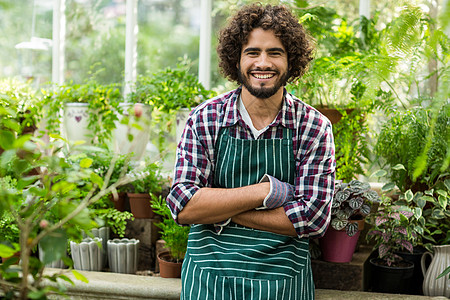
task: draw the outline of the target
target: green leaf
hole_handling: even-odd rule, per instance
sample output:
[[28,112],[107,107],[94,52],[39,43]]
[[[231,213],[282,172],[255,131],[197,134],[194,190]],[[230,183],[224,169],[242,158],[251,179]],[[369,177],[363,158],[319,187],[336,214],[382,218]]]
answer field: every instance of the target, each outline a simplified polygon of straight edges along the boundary
[[424,196],[421,198],[427,201],[427,202],[431,202],[431,203],[435,204],[436,202],[435,198],[430,196]]
[[43,298],[45,295],[45,290],[35,290],[37,291],[32,291],[28,293],[28,299],[43,299]]
[[409,190],[405,192],[405,199],[409,202],[411,202],[412,201],[414,196],[411,190]]
[[91,181],[95,184],[97,184],[98,187],[102,187],[103,185],[103,180],[99,175],[95,173],[91,173],[90,176]]
[[398,164],[393,167],[391,168],[394,170],[404,170],[406,171],[405,167],[403,166],[405,165],[399,164]]
[[43,237],[39,244],[40,248],[39,250],[43,252],[43,258],[42,260],[44,264],[47,264],[57,260],[66,255],[67,244],[68,242],[67,236],[65,230],[61,229],[58,229],[50,233],[49,233]]
[[76,279],[81,281],[85,283],[88,283],[89,282],[86,277],[82,275],[82,274],[75,270],[72,270],[72,272],[74,276]]
[[393,190],[395,187],[395,183],[391,182],[392,183],[388,183],[384,185],[383,186],[381,190],[384,191],[384,192]]
[[422,209],[424,208],[426,204],[426,200],[422,198],[421,198],[417,200],[417,205]]
[[13,133],[13,132],[5,130],[0,130],[0,147],[5,150],[12,149],[14,141],[15,141],[15,137]]
[[[447,275],[448,274],[450,274],[450,266],[448,266],[436,279],[442,278],[443,277]],[[449,277],[450,279],[450,276]]]
[[439,219],[444,219],[445,217],[445,215],[443,211],[439,209],[434,209],[431,216],[434,218]]
[[446,191],[439,189],[440,190],[436,190],[436,192],[437,194],[442,196],[444,197],[448,197],[448,193]]
[[448,198],[444,196],[440,195],[439,194],[438,200],[441,207],[445,210],[447,206],[448,200]]
[[348,223],[348,221],[347,220],[343,220],[338,218],[334,218],[331,222],[331,224],[334,229],[339,231],[340,230],[344,229]]
[[25,135],[18,137],[14,142],[13,147],[16,148],[23,148],[25,143],[30,140],[31,136],[29,135]]
[[422,209],[418,207],[417,207],[415,208],[414,209],[414,215],[417,220],[422,216]]
[[399,214],[400,216],[400,221],[402,222],[406,222],[407,223],[408,222],[408,218],[401,213]]
[[85,158],[80,161],[80,167],[83,168],[88,168],[92,165],[93,161],[91,158]]
[[432,196],[434,192],[434,189],[430,189],[432,190],[426,190],[424,193],[427,195]]
[[415,228],[414,230],[417,234],[422,235],[424,234],[424,230],[423,227],[419,226],[415,226],[414,228]]
[[71,285],[75,285],[75,284],[70,278],[65,275],[62,275],[62,274],[57,277],[65,281],[70,283]]
[[387,171],[383,170],[379,170],[375,172],[371,175],[369,176],[372,177],[383,177],[387,175]]
[[450,190],[450,179],[446,179],[444,182],[444,184],[449,192]]
[[10,247],[2,243],[0,243],[0,256],[3,257],[10,257],[14,255],[17,251],[17,249]]
[[30,185],[34,182],[39,179],[39,176],[37,175],[33,176],[29,176],[18,179],[17,185],[17,189],[21,190]]

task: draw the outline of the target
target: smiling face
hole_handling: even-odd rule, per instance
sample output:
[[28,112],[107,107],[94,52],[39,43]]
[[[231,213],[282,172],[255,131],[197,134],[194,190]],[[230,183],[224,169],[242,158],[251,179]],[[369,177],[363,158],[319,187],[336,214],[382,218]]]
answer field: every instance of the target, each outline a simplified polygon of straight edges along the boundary
[[274,95],[286,84],[288,77],[288,63],[286,51],[281,42],[275,35],[273,31],[260,28],[256,28],[250,34],[247,43],[242,48],[240,61],[238,67],[239,80],[242,84],[244,89],[246,89],[254,96],[261,99],[265,99]]

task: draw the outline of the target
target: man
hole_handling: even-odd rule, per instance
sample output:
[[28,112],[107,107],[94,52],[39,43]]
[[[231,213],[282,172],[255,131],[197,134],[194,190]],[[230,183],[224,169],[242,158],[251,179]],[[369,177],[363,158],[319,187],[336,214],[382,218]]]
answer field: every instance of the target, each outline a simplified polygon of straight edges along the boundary
[[238,89],[206,101],[191,112],[177,150],[177,160],[172,188],[167,200],[175,220],[180,224],[191,224],[188,247],[182,270],[182,299],[314,299],[314,292],[308,247],[309,239],[323,236],[329,222],[331,201],[334,187],[335,159],[331,123],[317,111],[286,92],[284,87],[287,81],[296,79],[303,74],[312,57],[313,48],[304,29],[286,7],[254,4],[242,8],[220,34],[218,52],[223,73],[231,80],[242,84]]

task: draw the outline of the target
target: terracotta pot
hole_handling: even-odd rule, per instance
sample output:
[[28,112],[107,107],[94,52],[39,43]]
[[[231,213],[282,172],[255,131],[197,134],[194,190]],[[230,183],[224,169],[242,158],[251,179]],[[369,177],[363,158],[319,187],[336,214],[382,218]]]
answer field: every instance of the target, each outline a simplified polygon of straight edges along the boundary
[[152,210],[150,202],[151,200],[151,196],[147,193],[148,194],[141,193],[143,194],[135,193],[127,193],[130,205],[131,212],[132,212],[135,218],[142,219],[149,219],[154,217],[155,215],[153,211]]
[[111,194],[109,195],[111,202],[115,203],[114,204],[115,209],[122,212],[125,211],[126,201],[127,194],[125,192],[121,192],[119,193],[118,194],[118,198],[116,199],[113,198],[115,197]]
[[169,261],[172,257],[169,252],[166,251],[161,253],[157,255],[159,266],[160,272],[160,276],[164,278],[181,278],[181,272],[182,262],[177,263]]
[[352,236],[348,236],[345,230],[336,230],[330,225],[327,230],[324,236],[319,239],[319,243],[322,253],[322,259],[329,262],[346,263],[351,262],[361,231],[364,227],[364,220],[352,221],[357,222],[359,230],[356,234]]
[[19,262],[20,258],[20,252],[16,252],[13,256],[7,257],[1,257],[2,264],[3,263],[4,263],[8,260],[12,258],[16,258],[17,259],[17,263]]
[[[334,124],[338,123],[341,118],[342,118],[342,114],[336,109],[328,108],[317,108],[317,110],[327,117],[330,121],[333,125]],[[354,110],[352,109],[345,109],[346,113],[349,114]]]

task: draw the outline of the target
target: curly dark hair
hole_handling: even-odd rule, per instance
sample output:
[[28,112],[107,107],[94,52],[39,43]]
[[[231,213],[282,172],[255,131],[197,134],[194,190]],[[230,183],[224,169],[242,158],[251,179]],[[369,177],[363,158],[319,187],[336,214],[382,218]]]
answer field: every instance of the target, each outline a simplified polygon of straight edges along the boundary
[[247,43],[249,35],[254,28],[261,28],[265,30],[273,30],[275,34],[281,41],[288,54],[288,82],[291,82],[305,73],[309,63],[313,58],[314,44],[313,40],[297,19],[285,5],[276,6],[268,5],[264,6],[258,3],[245,6],[234,15],[229,22],[228,26],[221,30],[219,34],[219,44],[217,48],[217,52],[220,60],[219,65],[224,76],[230,80],[239,83],[237,64],[239,65],[242,46]]

